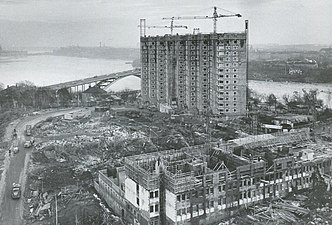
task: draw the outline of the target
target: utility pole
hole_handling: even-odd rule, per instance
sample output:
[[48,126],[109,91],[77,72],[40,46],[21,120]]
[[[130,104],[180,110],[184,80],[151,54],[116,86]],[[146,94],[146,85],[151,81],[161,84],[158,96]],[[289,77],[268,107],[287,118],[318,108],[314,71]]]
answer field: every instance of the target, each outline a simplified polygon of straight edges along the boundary
[[56,209],[55,214],[55,218],[56,216],[55,221],[55,225],[58,225],[58,216],[57,201],[57,195],[55,195],[55,211]]

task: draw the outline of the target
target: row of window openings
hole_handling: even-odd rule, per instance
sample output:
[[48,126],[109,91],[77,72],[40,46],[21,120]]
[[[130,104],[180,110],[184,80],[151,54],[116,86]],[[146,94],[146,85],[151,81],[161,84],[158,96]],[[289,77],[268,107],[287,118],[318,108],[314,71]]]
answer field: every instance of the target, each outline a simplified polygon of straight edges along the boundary
[[220,56],[225,55],[238,55],[238,52],[236,51],[232,52],[226,51],[227,52],[222,51],[220,52],[218,52],[219,57]]
[[[224,69],[219,67],[223,67],[224,65],[219,63],[218,66],[218,72],[220,73],[224,72]],[[152,71],[156,71],[155,65],[153,64],[151,64],[151,66],[150,70]],[[192,67],[189,69],[193,70],[197,70],[195,71],[199,70],[199,65],[195,66],[197,67]],[[147,65],[145,68],[143,65],[144,70],[143,74],[147,74],[147,72],[144,72],[148,70],[148,69]],[[233,63],[232,66],[234,67],[238,67],[238,63]],[[207,71],[208,68],[207,67],[203,67],[202,69],[203,71]],[[165,70],[161,68],[160,70],[159,68],[159,72],[163,72]],[[226,63],[225,66],[228,67],[230,67],[230,64]],[[184,69],[184,67],[183,66],[179,66],[179,69]],[[238,71],[237,69],[233,69],[233,72],[237,72]],[[230,70],[231,69],[226,69],[225,72],[229,72]],[[203,66],[207,66],[205,62],[205,65],[203,62]],[[193,62],[192,65],[194,65]]]
[[[218,70],[219,74],[220,73],[224,72],[224,69],[219,67],[223,67],[222,64],[218,64],[219,69]],[[205,63],[203,63],[203,67],[202,69],[203,71],[207,71],[209,69],[205,66],[209,66]],[[192,70],[198,71],[199,69],[199,65],[195,66],[197,67],[190,67],[191,71]],[[156,71],[156,67],[155,69],[154,64],[151,64],[151,66],[150,70],[152,71]],[[183,66],[179,66],[180,71],[181,70],[185,70],[186,68]],[[163,72],[166,68],[159,68],[159,72]],[[147,74],[147,67],[144,67],[145,72],[144,70],[143,74]],[[233,63],[233,67],[238,67],[238,63]],[[233,72],[237,72],[239,70],[235,68],[234,70],[233,68]],[[230,72],[230,69],[226,69],[225,72]],[[226,67],[229,67],[229,64],[226,64]],[[192,63],[193,66],[196,63]],[[154,73],[151,73],[151,75],[154,75]]]
[[[228,78],[230,77],[229,74],[223,75],[219,74],[219,78]],[[148,78],[147,73],[148,72],[143,72],[143,78]],[[183,72],[181,71],[178,73],[180,74],[179,77],[181,80],[183,77]],[[150,72],[152,73],[150,74],[152,77],[156,75],[154,72]],[[159,77],[160,77],[164,76],[164,73],[159,73]],[[207,77],[207,74],[205,73],[202,74],[203,77]],[[193,77],[196,73],[195,72],[191,72],[191,74]],[[237,74],[235,74],[234,73],[233,78],[237,78]],[[233,72],[237,72],[237,69],[234,69]],[[223,72],[221,71],[219,70],[219,72]],[[230,72],[228,71],[230,70],[226,71],[226,72]]]
[[[187,39],[186,41],[182,40],[184,41],[180,41],[181,46],[182,45],[186,43],[187,45],[191,44],[192,45],[197,45],[197,44],[202,42],[203,41],[203,46],[202,44],[203,49],[207,49],[209,43],[210,44],[211,42],[207,40],[189,41]],[[237,40],[219,40],[218,42],[218,46],[226,46],[226,47],[230,45],[231,44],[235,44],[235,46],[237,46],[236,44],[239,44],[240,40],[236,39]],[[158,42],[145,42],[145,44],[141,46],[144,48],[147,47],[153,48],[155,44],[163,45],[166,44],[162,41]],[[176,43],[177,42],[169,41],[165,43],[167,43],[170,45],[172,45]],[[196,48],[195,46],[191,46],[191,49]]]
[[238,61],[238,57],[232,57],[234,58],[227,57],[225,58],[218,58],[217,61],[220,62],[227,61],[227,62],[231,61],[232,58],[233,60],[234,61]]
[[238,67],[238,64],[237,63],[229,64],[231,63],[227,63],[225,64],[218,64],[217,69],[222,69],[224,67],[228,67],[226,68],[233,67]]
[[[218,92],[219,95],[230,95],[230,93],[228,92]],[[237,92],[233,92],[234,95],[237,95]],[[227,100],[229,99],[224,99]]]
[[218,67],[225,67],[223,66],[229,67],[230,65],[231,64],[227,63],[225,65],[221,62],[226,61],[229,62],[232,60],[233,61],[238,61],[239,60],[238,57],[228,58],[229,57],[226,58],[222,61],[221,60],[217,60],[218,64]]
[[[163,92],[160,92],[159,100],[160,99],[164,99],[165,97],[163,94]],[[156,95],[152,93],[151,95],[151,99],[152,98],[158,97]]]
[[[165,57],[165,52],[166,54],[167,50],[162,48],[161,49],[159,48],[157,52],[155,49],[151,49],[150,51],[144,50],[143,50],[142,54],[142,58],[148,58],[149,55],[153,55],[157,53],[158,53],[159,58],[161,58]],[[225,53],[224,50],[223,52],[224,48],[218,48],[218,56],[229,55],[238,55],[238,53],[237,51],[231,52],[226,51]],[[196,56],[200,55],[199,48],[198,51],[191,51],[190,54],[192,56]],[[204,51],[200,53],[206,58],[209,54],[212,55],[212,52],[209,52]],[[184,52],[181,51],[180,50],[178,54],[181,56],[183,56]],[[226,50],[230,50],[230,47],[229,49]],[[234,49],[235,50],[238,48]],[[221,49],[222,51],[220,51]]]
[[[223,84],[225,82],[223,80],[219,80],[218,82],[219,84]],[[228,84],[231,82],[227,80],[226,79],[225,83]],[[238,81],[234,80],[233,83],[236,84],[237,82]],[[218,86],[221,88],[223,88],[223,86]]]
[[157,205],[151,205],[150,208],[150,213],[157,212],[159,212],[159,204],[155,204]]
[[[219,109],[220,112],[225,112],[223,111],[228,112],[229,112],[229,109],[224,109],[226,110],[222,109]],[[236,112],[237,110],[238,109],[233,109],[233,112]]]
[[[228,74],[224,75],[219,75],[219,78],[225,78],[223,77],[227,78],[230,78],[230,75]],[[237,74],[233,74],[233,78],[237,78],[239,76]],[[234,68],[233,72],[237,72],[236,68],[235,70]]]
[[[205,51],[200,53],[201,52],[197,52],[191,51],[190,54],[190,56],[195,57],[202,55],[202,57],[206,60],[209,55],[209,53]],[[150,50],[150,52],[146,52],[146,51],[142,53],[142,59],[147,59],[149,55],[154,55],[158,52],[154,50]],[[238,52],[234,51],[235,52],[229,52],[219,51],[218,54],[218,56],[222,56],[227,55],[227,56],[232,55],[238,55]],[[165,51],[159,49],[158,55],[160,59],[165,57]],[[182,51],[179,52],[179,57],[188,57],[188,55],[184,55]],[[212,56],[212,52],[210,52],[211,57]]]
[[[184,214],[189,214],[191,213],[191,209],[189,206],[188,208],[184,208],[180,209],[177,210],[177,216],[186,215]],[[204,209],[203,204],[204,203],[201,203],[197,205],[193,205],[192,207],[192,211],[195,212],[199,212],[197,211],[202,210]],[[206,204],[206,208],[213,208],[214,206],[214,201],[210,201],[210,204],[208,201]],[[225,204],[226,200],[225,198],[221,199],[222,198],[218,199],[218,205]]]
[[[218,98],[219,101],[229,101],[229,98],[228,97],[224,98],[220,97],[222,98]],[[237,98],[233,98],[233,101],[237,101]],[[228,106],[228,104],[225,105]],[[234,104],[234,106],[235,106],[235,105]]]
[[[219,106],[221,107],[225,106],[228,107],[229,105],[227,102],[226,104],[220,103]],[[235,103],[232,105],[235,107],[238,105]]]
[[[177,195],[177,201],[183,201],[188,200],[190,199],[190,195],[189,193],[187,194],[183,194]],[[198,190],[200,191],[196,191],[192,193],[192,197],[202,197],[203,195],[203,190]],[[206,188],[206,195],[213,194],[214,194],[214,188]],[[218,191],[220,192],[225,191],[225,185],[219,185],[218,187]]]
[[157,189],[156,191],[151,191],[149,196],[151,197],[149,198],[158,198],[159,197],[159,193]]
[[[204,85],[202,85],[205,89],[207,86],[207,81],[208,80],[204,79],[202,84]],[[196,83],[192,82],[191,85],[191,86],[196,87]],[[181,80],[179,80],[179,84],[183,84],[183,81]],[[162,83],[161,84],[162,86]]]
[[[230,73],[231,69],[226,68],[226,69],[221,68],[217,70],[219,71],[217,72],[221,73],[225,72],[226,73]],[[234,72],[238,72],[238,69],[234,68],[233,69],[232,71]],[[237,63],[236,65],[238,65]]]

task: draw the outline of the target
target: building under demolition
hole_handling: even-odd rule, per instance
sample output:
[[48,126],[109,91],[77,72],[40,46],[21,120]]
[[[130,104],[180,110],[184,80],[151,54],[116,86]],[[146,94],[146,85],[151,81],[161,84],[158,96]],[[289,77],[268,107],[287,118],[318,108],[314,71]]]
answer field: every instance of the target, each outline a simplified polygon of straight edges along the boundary
[[267,134],[233,140],[226,143],[217,143],[188,147],[178,150],[172,150],[126,157],[122,166],[99,172],[99,176],[95,184],[96,189],[114,211],[125,220],[131,223],[144,225],[151,224],[213,224],[231,216],[241,207],[259,203],[264,200],[273,200],[294,191],[313,187],[314,183],[313,178],[313,173],[326,174],[331,174],[331,165],[332,155],[325,149],[312,142],[309,129],[283,134]]
[[165,104],[172,107],[197,113],[204,113],[209,112],[218,115],[224,114],[229,115],[244,115],[246,111],[247,79],[247,44],[248,24],[246,20],[246,27],[244,32],[240,33],[223,33],[175,35],[155,36],[141,37],[141,66],[142,64],[141,89],[142,99],[144,104],[159,107],[159,104]]

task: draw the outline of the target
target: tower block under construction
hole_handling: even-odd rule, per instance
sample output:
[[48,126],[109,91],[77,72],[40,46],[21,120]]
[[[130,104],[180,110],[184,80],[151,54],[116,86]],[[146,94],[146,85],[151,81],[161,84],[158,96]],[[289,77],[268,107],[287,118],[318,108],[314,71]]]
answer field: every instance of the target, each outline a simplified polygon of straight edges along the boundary
[[248,21],[245,21],[245,32],[235,33],[222,33],[174,35],[156,36],[147,36],[141,37],[141,58],[142,68],[141,93],[144,104],[159,107],[160,104],[168,105],[174,109],[187,110],[193,113],[211,113],[217,115],[244,115],[246,111],[247,88],[248,80],[247,72],[248,48]]

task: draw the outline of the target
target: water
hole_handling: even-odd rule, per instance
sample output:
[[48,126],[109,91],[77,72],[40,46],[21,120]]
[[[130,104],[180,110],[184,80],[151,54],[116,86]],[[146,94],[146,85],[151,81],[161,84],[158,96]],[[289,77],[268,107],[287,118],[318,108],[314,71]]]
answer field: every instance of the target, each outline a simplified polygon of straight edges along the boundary
[[304,89],[308,91],[312,89],[317,89],[319,93],[318,95],[318,99],[322,99],[325,105],[329,107],[330,108],[332,108],[332,83],[322,84],[309,84],[305,83],[285,82],[274,82],[258,81],[250,80],[249,83],[249,88],[253,89],[256,92],[260,94],[268,95],[273,93],[278,99],[279,101],[283,101],[282,100],[283,95],[289,95],[290,97],[294,95],[295,90],[301,94],[303,93],[302,89]]
[[[23,80],[28,80],[40,86],[52,84],[99,75],[133,69],[131,65],[122,60],[93,59],[70,57],[42,55],[38,55],[36,56],[30,56],[23,58],[0,58],[0,82],[11,85]],[[282,96],[285,94],[292,96],[295,90],[302,93],[302,89],[310,90],[311,89],[319,89],[319,98],[323,100],[325,104],[332,108],[332,84],[311,84],[297,83],[277,82],[255,81],[249,81],[249,88],[260,94],[268,95],[272,93],[276,95],[279,100],[282,100]],[[109,90],[113,90],[116,91],[127,88],[135,90],[140,89],[140,79],[136,77],[129,77],[118,81],[111,86]]]
[[[36,86],[42,86],[89,77],[123,71],[132,69],[131,64],[126,64],[126,61],[120,60],[93,59],[73,57],[42,55],[37,55],[35,56],[30,56],[19,58],[8,58],[0,57],[0,82],[6,85],[12,85],[18,82],[26,80],[32,81]],[[132,81],[136,79],[134,78],[128,78],[113,85],[112,89],[130,88],[135,89],[139,88],[139,82],[132,87],[128,86],[126,80]]]

